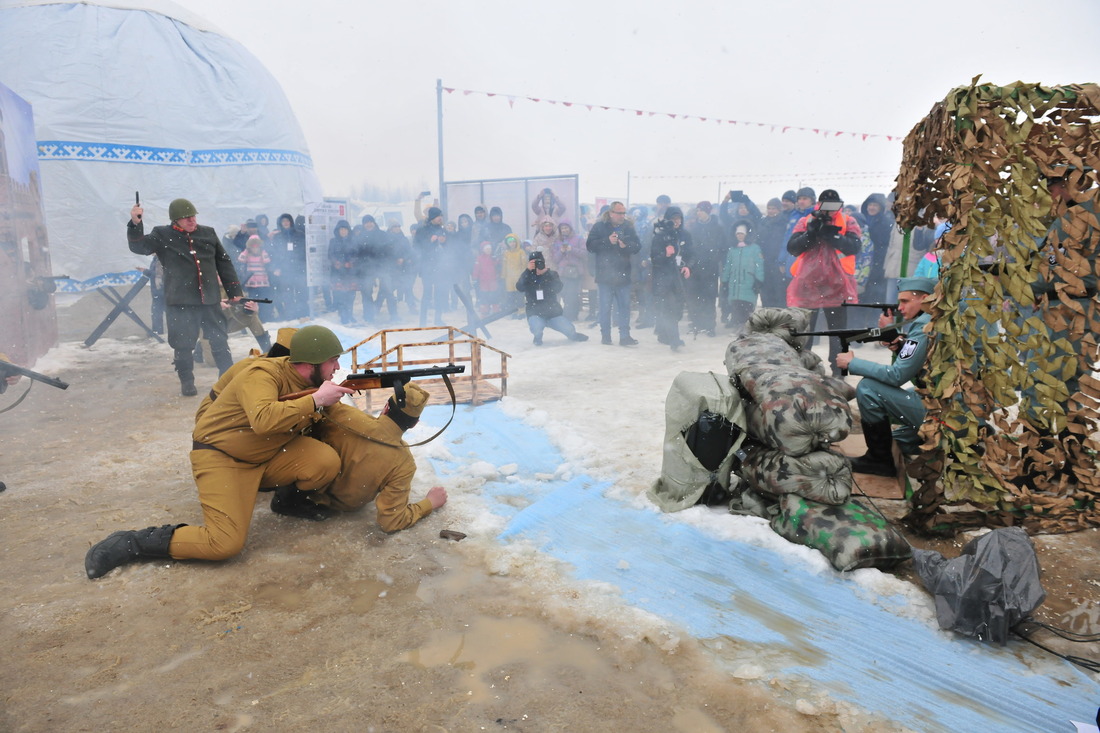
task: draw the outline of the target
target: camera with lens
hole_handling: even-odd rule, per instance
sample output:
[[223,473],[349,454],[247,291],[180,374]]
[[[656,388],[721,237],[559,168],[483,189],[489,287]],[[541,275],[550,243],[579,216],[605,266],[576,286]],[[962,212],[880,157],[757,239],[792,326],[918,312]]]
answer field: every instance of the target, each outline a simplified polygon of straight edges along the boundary
[[675,223],[670,219],[659,219],[653,223],[653,229],[655,234],[675,231]]

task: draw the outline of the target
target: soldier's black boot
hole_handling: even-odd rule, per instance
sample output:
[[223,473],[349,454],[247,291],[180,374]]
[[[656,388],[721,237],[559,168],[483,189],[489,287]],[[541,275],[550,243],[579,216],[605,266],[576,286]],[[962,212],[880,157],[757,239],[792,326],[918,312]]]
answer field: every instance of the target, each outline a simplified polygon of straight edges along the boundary
[[115,532],[89,549],[85,559],[85,567],[89,580],[99,578],[115,568],[138,559],[146,558],[150,559],[169,558],[169,547],[174,531],[185,524],[143,528],[143,530]]
[[870,423],[863,420],[862,425],[864,437],[868,450],[865,455],[850,459],[853,472],[886,477],[895,477],[897,473],[892,454],[892,430],[889,423]]
[[185,362],[177,359],[175,366],[180,382],[182,396],[197,396],[197,391],[194,380],[193,362]]
[[331,509],[317,504],[308,497],[311,492],[301,491],[294,484],[275,487],[270,506],[272,513],[315,521],[325,521],[334,514]]

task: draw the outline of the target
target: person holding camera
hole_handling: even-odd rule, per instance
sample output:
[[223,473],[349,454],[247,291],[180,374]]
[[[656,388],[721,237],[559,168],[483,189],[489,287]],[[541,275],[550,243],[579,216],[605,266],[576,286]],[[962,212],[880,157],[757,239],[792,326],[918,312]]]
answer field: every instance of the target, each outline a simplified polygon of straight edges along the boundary
[[[793,277],[787,289],[787,306],[823,310],[828,328],[832,330],[846,328],[846,309],[840,306],[846,302],[857,302],[857,285],[854,277],[855,259],[861,248],[861,230],[857,222],[842,211],[843,202],[835,190],[823,190],[812,212],[802,217],[795,226],[787,246],[788,253],[796,257],[791,269]],[[839,338],[831,337],[829,361],[835,377],[841,373],[835,360],[840,351]]]
[[652,267],[652,281],[653,305],[655,313],[655,332],[658,342],[667,345],[674,351],[678,351],[684,344],[680,337],[678,323],[682,316],[685,302],[685,280],[690,278],[691,271],[685,258],[691,256],[692,242],[691,234],[683,229],[683,215],[680,207],[670,206],[665,210],[663,217],[654,222],[650,252]]
[[529,256],[527,264],[516,283],[516,290],[524,294],[526,302],[526,314],[529,327],[533,335],[533,343],[537,346],[543,345],[543,331],[548,327],[558,331],[573,341],[587,341],[587,335],[577,332],[571,321],[565,317],[559,295],[562,289],[562,282],[557,272],[549,269],[542,251],[534,251]]
[[639,344],[630,334],[631,278],[631,257],[640,250],[641,243],[633,225],[626,217],[626,206],[621,202],[615,201],[592,227],[586,241],[586,249],[595,256],[595,278],[598,288],[599,325],[601,330],[602,344],[611,345],[612,311],[614,307],[620,337],[619,342],[621,346],[631,346]]

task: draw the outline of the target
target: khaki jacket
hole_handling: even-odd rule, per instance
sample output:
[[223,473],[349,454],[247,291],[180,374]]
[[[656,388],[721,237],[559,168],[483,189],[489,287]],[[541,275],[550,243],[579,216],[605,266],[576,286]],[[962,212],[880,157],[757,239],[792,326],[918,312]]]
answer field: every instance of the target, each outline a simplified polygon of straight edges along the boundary
[[289,362],[289,357],[244,359],[244,366],[218,395],[217,399],[200,412],[193,433],[194,440],[211,446],[240,461],[255,464],[265,463],[275,456],[284,445],[302,433],[321,417],[311,395],[284,402],[277,401],[279,396],[311,388],[311,384],[298,375]]

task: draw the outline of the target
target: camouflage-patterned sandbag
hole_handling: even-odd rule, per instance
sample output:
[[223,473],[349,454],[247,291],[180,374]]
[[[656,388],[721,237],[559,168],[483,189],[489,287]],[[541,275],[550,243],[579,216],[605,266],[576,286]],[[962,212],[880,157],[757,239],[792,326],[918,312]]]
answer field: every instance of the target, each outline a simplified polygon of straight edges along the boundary
[[818,354],[810,349],[807,349],[796,352],[799,354],[801,366],[810,371],[824,375],[827,373],[825,362]]
[[814,501],[832,505],[844,504],[849,499],[852,483],[851,463],[844,456],[830,451],[814,451],[802,456],[792,456],[775,449],[756,444],[746,450],[746,456],[737,472],[756,491],[777,496],[792,493]]
[[844,401],[849,402],[856,398],[856,388],[840,377],[834,377],[827,374],[822,376],[823,383],[827,390]]
[[777,497],[755,491],[744,481],[738,488],[731,500],[729,506],[729,510],[731,514],[754,516],[771,521],[779,513],[779,501]]
[[800,354],[779,336],[773,333],[749,333],[730,342],[727,346],[725,356],[725,366],[730,377],[736,376],[741,369],[753,365],[789,366],[801,369],[803,364]]
[[745,405],[749,434],[762,443],[793,456],[801,456],[816,450],[824,450],[846,438],[852,427],[852,417],[847,396],[838,395],[835,380],[827,380],[820,375],[797,368],[764,365],[747,367],[739,370],[740,383],[753,400]]
[[[739,392],[725,374],[682,372],[675,378],[666,398],[666,422],[661,476],[648,491],[649,498],[665,512],[679,511],[695,505],[710,487],[712,495],[736,490],[741,478],[733,475],[731,487],[731,467],[745,435],[745,416]],[[733,427],[719,456],[709,449],[702,459],[692,450],[692,444],[698,447],[701,419],[705,415],[707,425],[713,427],[716,423],[724,422]]]
[[816,502],[794,494],[787,494],[780,499],[780,513],[770,521],[773,530],[789,541],[819,550],[836,570],[845,571],[871,567],[890,569],[911,556],[911,549],[904,537],[898,532],[878,513],[868,509],[853,499],[842,505],[829,505]]
[[812,311],[801,308],[786,308],[764,307],[755,310],[750,316],[745,327],[746,332],[757,333],[770,333],[778,336],[797,349],[803,350],[810,337],[792,337],[791,333],[802,333],[810,330]]

